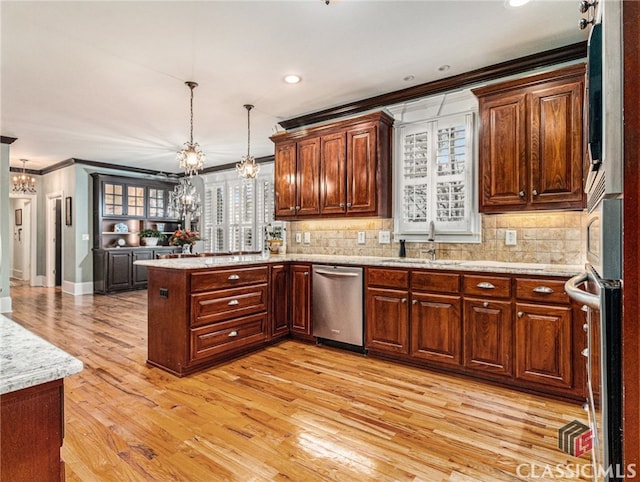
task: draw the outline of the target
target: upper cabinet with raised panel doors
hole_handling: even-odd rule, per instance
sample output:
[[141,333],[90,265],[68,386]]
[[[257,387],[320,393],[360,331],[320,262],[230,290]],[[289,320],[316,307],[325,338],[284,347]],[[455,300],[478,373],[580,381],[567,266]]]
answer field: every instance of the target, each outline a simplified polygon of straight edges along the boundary
[[391,194],[390,135],[393,119],[383,111],[325,125],[276,135],[271,138],[275,145],[275,215],[277,219],[297,219],[315,217],[371,216],[388,217],[391,213]]
[[480,211],[488,213],[508,212],[518,210],[583,209],[584,131],[583,116],[585,65],[579,64],[554,71],[487,86],[472,90],[479,100],[480,123],[479,159],[480,185]]

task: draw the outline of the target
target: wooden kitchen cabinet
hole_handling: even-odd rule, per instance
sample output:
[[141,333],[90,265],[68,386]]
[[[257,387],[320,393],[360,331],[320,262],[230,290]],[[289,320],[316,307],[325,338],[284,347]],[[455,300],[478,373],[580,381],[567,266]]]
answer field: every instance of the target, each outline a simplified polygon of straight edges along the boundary
[[289,334],[289,325],[290,293],[289,272],[288,265],[284,264],[271,266],[270,279],[270,313],[269,336],[272,340]]
[[407,354],[409,350],[409,272],[405,270],[397,270],[377,268],[368,268],[366,275],[366,284],[365,305],[366,309],[365,336],[365,347],[369,350],[395,354]]
[[480,212],[493,213],[526,210],[559,209],[582,209],[584,204],[583,184],[584,146],[583,105],[585,64],[578,64],[554,71],[483,87],[472,90],[479,100],[480,128],[479,156]]
[[311,339],[312,329],[311,306],[311,266],[306,264],[292,264],[290,268],[291,278],[291,333],[298,336]]
[[275,145],[275,215],[277,219],[294,219],[316,217],[371,216],[388,217],[391,213],[391,127],[394,119],[382,112],[378,112],[329,124],[277,135],[271,138]]
[[464,364],[467,368],[493,376],[511,377],[513,371],[512,354],[513,339],[512,334],[513,321],[511,303],[507,301],[503,301],[492,299],[465,299],[464,306],[465,325],[464,330]]

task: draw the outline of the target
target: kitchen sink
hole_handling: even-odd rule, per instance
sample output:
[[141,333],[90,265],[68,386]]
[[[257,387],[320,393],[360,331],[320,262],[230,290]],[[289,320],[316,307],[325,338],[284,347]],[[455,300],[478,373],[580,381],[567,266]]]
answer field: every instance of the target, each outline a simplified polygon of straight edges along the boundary
[[456,265],[461,263],[461,261],[444,259],[438,260],[434,260],[419,258],[390,258],[381,260],[384,262],[402,263],[411,264],[438,265]]

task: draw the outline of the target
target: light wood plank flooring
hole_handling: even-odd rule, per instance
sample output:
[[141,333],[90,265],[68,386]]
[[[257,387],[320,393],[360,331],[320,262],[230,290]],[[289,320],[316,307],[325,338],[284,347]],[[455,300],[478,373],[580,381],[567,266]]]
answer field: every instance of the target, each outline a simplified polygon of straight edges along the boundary
[[337,350],[289,340],[201,373],[181,379],[146,365],[146,291],[107,296],[89,295],[75,297],[61,293],[59,289],[19,287],[11,289],[14,310],[9,317],[85,362],[85,369],[65,381],[66,436],[62,452],[68,481],[323,481],[455,481],[586,480],[556,472],[549,478],[549,467],[590,463],[587,457],[575,458],[557,449],[557,429],[575,419],[585,421],[581,406],[551,400],[477,382],[395,364]]

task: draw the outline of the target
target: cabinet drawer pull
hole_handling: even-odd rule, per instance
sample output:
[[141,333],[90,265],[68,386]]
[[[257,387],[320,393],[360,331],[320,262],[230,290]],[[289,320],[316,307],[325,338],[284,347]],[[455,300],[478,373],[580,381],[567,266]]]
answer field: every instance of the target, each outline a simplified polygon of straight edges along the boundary
[[235,274],[230,275],[227,279],[230,280],[238,280],[240,278],[239,275]]
[[228,303],[229,306],[238,305],[239,303],[240,302],[236,299],[232,299],[234,300],[230,300]]
[[481,282],[477,284],[477,287],[483,289],[495,289],[495,287],[492,283],[488,282]]
[[489,306],[489,302],[485,301],[482,304],[483,307],[486,308]]
[[238,336],[238,331],[235,330],[231,331],[228,335],[228,337],[234,337]]
[[536,293],[549,294],[555,293],[553,292],[555,291],[551,288],[546,286],[537,286],[539,287],[535,287],[532,291]]

